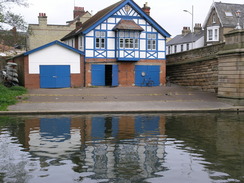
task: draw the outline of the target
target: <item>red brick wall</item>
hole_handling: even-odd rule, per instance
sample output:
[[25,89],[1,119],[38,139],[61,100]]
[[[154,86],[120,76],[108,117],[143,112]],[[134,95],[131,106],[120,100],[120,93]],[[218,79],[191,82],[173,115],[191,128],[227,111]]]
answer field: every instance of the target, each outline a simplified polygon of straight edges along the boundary
[[151,60],[143,59],[137,62],[117,62],[117,60],[115,59],[86,59],[86,82],[85,86],[91,86],[92,77],[91,66],[93,64],[118,64],[119,74],[119,86],[124,86],[122,87],[130,86],[134,86],[135,81],[134,78],[134,73],[135,65],[160,65],[161,72],[160,73],[160,85],[165,85],[166,81],[166,61],[164,60]]
[[[15,62],[18,63],[19,71],[19,76],[21,83],[25,88],[32,89],[36,89],[40,88],[40,75],[38,74],[29,74],[29,57],[27,56],[22,56],[14,59]],[[81,56],[80,59],[80,74],[71,74],[71,87],[83,87],[84,85],[84,56]]]

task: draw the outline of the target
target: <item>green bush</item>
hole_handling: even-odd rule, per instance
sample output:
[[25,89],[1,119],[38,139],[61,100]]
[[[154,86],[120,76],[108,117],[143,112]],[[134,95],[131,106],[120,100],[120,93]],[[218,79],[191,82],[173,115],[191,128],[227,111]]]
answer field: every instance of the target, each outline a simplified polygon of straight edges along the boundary
[[16,86],[9,88],[6,87],[0,84],[0,111],[6,111],[8,106],[11,105],[13,105],[17,103],[17,98],[15,97],[22,95],[26,93],[27,91],[24,87]]

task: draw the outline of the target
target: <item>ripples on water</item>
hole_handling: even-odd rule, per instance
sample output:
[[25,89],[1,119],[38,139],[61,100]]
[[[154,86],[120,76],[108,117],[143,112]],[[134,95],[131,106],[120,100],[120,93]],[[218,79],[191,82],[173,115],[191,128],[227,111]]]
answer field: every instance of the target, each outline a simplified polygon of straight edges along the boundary
[[108,115],[60,116],[42,116],[0,117],[0,182],[13,183],[31,183],[56,182],[60,183],[75,182],[93,183],[102,182],[127,183],[131,182],[174,183],[229,183],[244,182],[244,114],[161,114],[148,115]]

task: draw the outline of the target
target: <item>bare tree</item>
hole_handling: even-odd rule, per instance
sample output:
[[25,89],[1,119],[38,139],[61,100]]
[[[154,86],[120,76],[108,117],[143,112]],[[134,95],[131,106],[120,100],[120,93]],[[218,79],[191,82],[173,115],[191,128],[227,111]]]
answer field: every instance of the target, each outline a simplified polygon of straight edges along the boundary
[[19,30],[26,30],[26,24],[23,17],[21,15],[11,12],[11,5],[15,5],[27,7],[28,5],[29,4],[25,1],[27,0],[0,0],[0,29],[2,30],[4,26],[4,25],[8,25],[12,27],[16,27],[18,31]]

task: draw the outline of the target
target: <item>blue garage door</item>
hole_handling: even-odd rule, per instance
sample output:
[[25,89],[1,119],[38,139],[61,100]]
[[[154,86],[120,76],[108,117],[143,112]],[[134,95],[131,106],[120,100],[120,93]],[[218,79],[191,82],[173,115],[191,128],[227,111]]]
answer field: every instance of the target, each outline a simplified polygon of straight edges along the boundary
[[71,86],[70,75],[70,66],[68,65],[41,65],[40,68],[40,88],[66,88]]
[[135,68],[135,85],[138,86],[159,86],[160,84],[160,66],[156,66],[140,65],[136,65]]
[[97,65],[93,64],[92,67],[92,86],[105,86],[105,65]]
[[[92,76],[92,86],[106,86],[106,83],[110,83],[112,84],[108,84],[112,86],[117,86],[119,85],[118,80],[118,65],[110,65],[110,67],[106,67],[109,65],[98,65],[94,64],[91,66]],[[108,81],[109,79],[111,81],[109,82]],[[107,78],[107,82],[106,82],[106,78]],[[108,76],[109,74],[109,77],[105,77]]]

